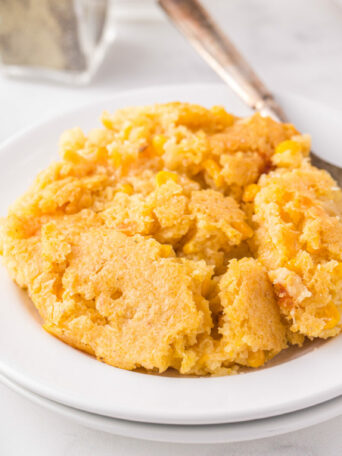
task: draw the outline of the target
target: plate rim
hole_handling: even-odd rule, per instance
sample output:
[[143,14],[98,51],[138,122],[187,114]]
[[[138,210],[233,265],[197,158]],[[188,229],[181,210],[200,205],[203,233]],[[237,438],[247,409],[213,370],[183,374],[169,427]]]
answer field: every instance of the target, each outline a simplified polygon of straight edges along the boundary
[[212,425],[173,425],[149,423],[123,420],[99,415],[83,411],[57,403],[25,389],[0,373],[0,383],[27,400],[51,412],[68,419],[78,424],[100,431],[129,438],[135,438],[141,440],[169,443],[190,444],[217,444],[245,442],[278,436],[305,429],[312,426],[320,424],[342,415],[342,396],[305,409],[277,416],[256,420],[241,422]]
[[[147,96],[158,92],[191,90],[195,92],[203,90],[223,91],[229,91],[223,84],[183,84],[179,85],[170,85],[144,88],[117,93],[110,97],[106,96],[64,111],[28,127],[7,139],[0,147],[0,161],[7,149],[13,147],[28,136],[34,135],[43,128],[58,122],[62,118],[71,116],[81,112],[81,110],[94,108],[103,103],[107,103],[141,95]],[[154,422],[177,423],[187,424],[192,423],[200,424],[230,422],[270,416],[277,414],[279,410],[279,403],[277,407],[269,408],[267,412],[255,409],[249,417],[238,413],[227,415],[227,411],[222,414],[215,412],[211,415],[204,410],[197,416],[186,414],[169,414],[167,418],[157,413],[136,412],[132,410],[128,413],[122,410],[115,411],[115,417],[139,421]],[[14,379],[17,383],[35,393],[76,408],[81,408],[76,399],[71,397],[64,391],[58,393],[40,382],[27,378],[7,365],[0,359],[0,372]],[[321,391],[321,394],[317,394],[314,401],[310,400],[302,401],[296,405],[289,403],[282,409],[284,413],[311,406],[337,396],[342,393],[342,382],[328,391]],[[303,100],[314,105],[324,106],[319,102],[315,102],[296,95],[285,94],[284,98],[292,97]],[[99,410],[96,404],[89,404],[85,407],[83,403],[82,409],[97,413]],[[330,111],[341,118],[341,113],[333,108],[325,107]],[[113,412],[102,408],[101,413],[113,416]],[[248,377],[255,376],[261,371],[248,373]],[[195,378],[195,382],[202,382],[209,379]],[[177,378],[177,382],[186,382],[191,380]],[[128,374],[138,375],[135,373],[129,372]],[[111,367],[112,369],[121,370]]]

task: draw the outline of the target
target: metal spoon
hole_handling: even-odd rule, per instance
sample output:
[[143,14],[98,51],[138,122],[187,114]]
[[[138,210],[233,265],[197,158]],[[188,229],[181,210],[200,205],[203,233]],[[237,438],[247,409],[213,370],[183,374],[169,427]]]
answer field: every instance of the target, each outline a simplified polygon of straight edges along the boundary
[[[217,25],[209,14],[198,0],[158,0],[159,4],[176,26],[189,40],[202,57],[237,94],[248,106],[264,115],[268,115],[281,122],[288,122],[286,115],[271,93],[266,87],[234,45]],[[315,166],[325,169],[333,176],[340,186],[342,186],[342,169],[327,162],[311,152],[311,161]]]

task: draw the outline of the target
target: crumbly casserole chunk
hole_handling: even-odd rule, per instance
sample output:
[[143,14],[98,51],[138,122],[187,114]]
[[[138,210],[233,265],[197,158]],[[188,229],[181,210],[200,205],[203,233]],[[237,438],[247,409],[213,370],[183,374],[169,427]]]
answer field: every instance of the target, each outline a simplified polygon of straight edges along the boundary
[[42,317],[45,329],[62,340],[116,367],[161,372],[173,367],[182,374],[219,375],[236,372],[241,366],[259,367],[289,345],[302,344],[305,338],[327,338],[339,334],[342,306],[342,192],[328,173],[312,166],[309,159],[310,139],[288,124],[281,124],[257,114],[245,119],[236,118],[221,107],[206,108],[184,102],[122,109],[112,115],[103,113],[102,126],[85,135],[78,127],[65,132],[60,141],[60,159],[38,175],[30,189],[11,206],[1,228],[1,251],[4,263],[14,281],[27,291]]

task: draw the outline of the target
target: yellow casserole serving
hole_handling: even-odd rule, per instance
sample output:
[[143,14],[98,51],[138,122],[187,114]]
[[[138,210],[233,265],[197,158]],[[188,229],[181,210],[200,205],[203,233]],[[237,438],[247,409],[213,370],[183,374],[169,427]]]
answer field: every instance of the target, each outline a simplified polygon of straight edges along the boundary
[[206,108],[192,104],[170,103],[161,105],[121,109],[112,115],[105,113],[102,118],[103,128],[94,129],[86,135],[78,128],[64,132],[60,142],[60,159],[41,172],[27,192],[12,205],[1,229],[1,252],[9,273],[19,286],[26,289],[44,321],[44,328],[55,336],[113,366],[131,370],[140,368],[159,373],[173,367],[182,374],[217,375],[236,372],[239,366],[259,367],[291,344],[301,345],[305,339],[333,337],[341,331],[342,293],[342,191],[327,172],[313,167],[309,160],[310,139],[288,124],[281,124],[257,114],[243,120],[229,114],[221,107]]

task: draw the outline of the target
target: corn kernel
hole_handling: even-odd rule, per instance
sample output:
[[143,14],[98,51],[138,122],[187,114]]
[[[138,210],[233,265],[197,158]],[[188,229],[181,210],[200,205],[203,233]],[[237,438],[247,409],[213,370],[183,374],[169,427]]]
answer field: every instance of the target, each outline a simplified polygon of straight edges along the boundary
[[178,177],[177,174],[167,171],[160,171],[156,176],[156,182],[157,186],[160,186],[164,184],[169,180],[174,180],[172,181],[176,182],[178,181]]
[[133,125],[131,124],[126,124],[122,129],[120,132],[120,135],[121,139],[126,140],[128,140],[130,136],[131,132],[133,128]]
[[183,253],[187,255],[190,254],[194,253],[195,249],[194,246],[192,242],[189,242],[184,245],[182,251],[183,249]]
[[108,157],[108,152],[107,147],[98,147],[96,150],[96,157],[99,161],[103,161],[107,159]]
[[277,166],[290,167],[297,167],[300,165],[302,158],[302,147],[300,143],[296,141],[292,140],[286,140],[277,145],[275,152],[272,158],[272,162]]
[[211,112],[216,116],[217,116],[219,122],[226,127],[233,125],[235,121],[235,117],[231,114],[227,112],[223,106],[220,106],[216,105],[218,106],[214,106],[211,108]]
[[332,303],[330,303],[324,307],[320,309],[316,312],[316,317],[318,318],[322,318],[326,320],[326,323],[324,329],[331,329],[335,327],[340,321],[340,314],[338,309],[336,305]]
[[126,184],[122,184],[117,190],[118,192],[122,192],[128,194],[128,195],[132,195],[133,193],[133,186],[127,183]]
[[75,149],[66,148],[62,151],[61,155],[63,159],[63,160],[68,161],[75,164],[80,162],[84,159],[83,158]]
[[255,368],[262,366],[265,362],[265,354],[263,350],[259,350],[254,352],[252,351],[249,353],[247,361],[248,366]]
[[101,121],[104,127],[110,130],[114,129],[113,128],[113,122],[109,113],[105,111],[102,115]]
[[212,159],[208,159],[203,162],[203,165],[208,174],[213,180],[216,186],[219,186],[223,184],[224,180],[222,175],[221,174],[221,169],[219,165],[213,160]]
[[296,153],[301,151],[301,146],[299,142],[292,140],[287,140],[278,144],[275,150],[275,153],[279,153],[279,154],[283,153],[287,151],[292,151],[290,152]]
[[340,261],[339,263],[334,269],[334,273],[338,279],[341,279],[342,277],[342,264]]
[[167,139],[164,135],[155,135],[152,140],[152,145],[155,153],[160,156],[163,155],[164,151],[164,145]]
[[117,148],[112,148],[109,152],[109,156],[113,166],[117,168],[122,165],[123,159],[122,155]]
[[164,245],[162,245],[160,249],[160,253],[162,257],[169,257],[173,251],[173,249],[172,245],[166,244]]
[[254,201],[256,195],[259,191],[260,190],[260,186],[257,184],[249,184],[245,189],[243,195],[243,201],[246,202],[250,202]]
[[252,228],[246,223],[242,223],[239,225],[239,229],[242,234],[243,235],[245,239],[250,238],[253,236],[254,232]]

